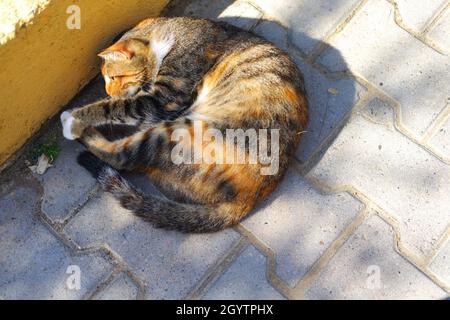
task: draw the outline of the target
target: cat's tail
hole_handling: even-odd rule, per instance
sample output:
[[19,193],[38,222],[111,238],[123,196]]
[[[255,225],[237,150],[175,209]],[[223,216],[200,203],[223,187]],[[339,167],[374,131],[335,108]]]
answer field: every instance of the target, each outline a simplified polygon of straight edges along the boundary
[[84,167],[97,179],[104,190],[111,193],[122,205],[125,208],[144,218],[157,227],[185,232],[212,232],[220,230],[235,223],[229,219],[230,215],[220,206],[212,206],[180,203],[163,198],[151,195],[145,195],[124,178],[113,168],[108,164],[99,159],[90,152],[84,151],[78,157],[78,163]]

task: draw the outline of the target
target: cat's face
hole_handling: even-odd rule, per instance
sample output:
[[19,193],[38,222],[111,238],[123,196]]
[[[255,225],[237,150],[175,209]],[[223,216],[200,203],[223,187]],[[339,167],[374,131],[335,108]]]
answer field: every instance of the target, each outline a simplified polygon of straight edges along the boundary
[[105,81],[105,87],[108,94],[112,97],[129,97],[134,95],[139,92],[142,87],[149,81],[155,67],[155,60],[147,42],[139,39],[127,39],[116,43],[99,54],[104,60],[101,71]]

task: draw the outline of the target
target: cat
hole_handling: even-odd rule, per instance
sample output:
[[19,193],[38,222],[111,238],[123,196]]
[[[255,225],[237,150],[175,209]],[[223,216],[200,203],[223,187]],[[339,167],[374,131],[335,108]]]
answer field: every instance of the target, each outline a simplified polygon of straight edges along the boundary
[[[297,148],[308,120],[308,107],[303,76],[286,53],[260,37],[226,23],[187,17],[164,18],[159,17],[145,20],[126,33],[115,43],[99,54],[103,61],[101,70],[109,98],[61,114],[64,137],[71,140],[78,139],[89,149],[78,156],[78,162],[92,173],[104,190],[111,193],[124,207],[158,227],[192,233],[213,232],[235,225],[253,209],[256,204],[274,190],[284,175]],[[266,129],[278,132],[278,140],[271,144],[272,135],[266,139],[269,145],[266,151],[278,152],[278,168],[271,174],[261,174],[262,164],[259,160],[255,163],[207,162],[203,161],[174,163],[172,155],[174,147],[173,134],[182,130],[188,133],[188,140],[179,143],[190,151],[195,144],[194,130],[196,126],[206,130],[210,128],[222,133],[230,129],[241,129],[245,132],[250,129]],[[166,197],[142,193],[121,175],[118,170],[144,172]],[[247,159],[250,155],[250,142],[244,145],[232,141],[231,148],[223,149],[215,139],[200,142],[202,150],[212,147],[215,155],[233,152],[243,152]],[[134,128],[133,134],[114,140],[109,139],[98,128],[103,125],[128,125]],[[261,137],[256,136],[257,142],[261,142]]]

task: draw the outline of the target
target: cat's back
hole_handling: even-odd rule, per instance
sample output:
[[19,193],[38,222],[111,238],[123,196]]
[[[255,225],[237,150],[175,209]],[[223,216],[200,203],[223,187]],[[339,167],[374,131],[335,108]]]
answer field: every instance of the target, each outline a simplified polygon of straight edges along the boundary
[[159,36],[167,37],[168,36],[172,37],[176,40],[176,44],[173,48],[173,51],[183,50],[196,47],[200,51],[206,45],[223,41],[231,36],[238,34],[247,34],[248,37],[252,37],[250,33],[223,22],[215,22],[208,19],[188,17],[157,17],[155,18],[149,18],[141,22],[137,26],[126,33],[122,38],[131,38],[135,37],[151,39],[152,37]]
[[[288,122],[294,130],[305,128],[307,117],[307,103],[303,77],[295,64],[286,53],[269,42],[254,34],[223,22],[216,22],[206,19],[187,17],[160,17],[144,20],[128,33],[125,37],[146,37],[150,40],[156,37],[173,37],[175,42],[170,52],[165,58],[161,66],[160,74],[169,75],[183,78],[192,86],[191,90],[196,98],[193,103],[193,110],[199,113],[206,114],[212,118],[234,120],[236,126],[245,126],[286,127]],[[299,124],[294,126],[293,122]]]
[[276,128],[281,130],[281,142],[284,146],[297,144],[300,136],[298,133],[305,129],[308,118],[308,108],[303,76],[295,64],[285,52],[266,40],[252,33],[222,22],[214,22],[209,20],[185,17],[177,18],[163,18],[159,26],[177,37],[182,45],[174,49],[181,51],[173,55],[181,56],[168,64],[180,64],[183,56],[190,60],[192,65],[201,65],[205,67],[204,72],[198,82],[196,90],[196,97],[190,110],[196,114],[204,115],[219,128]]
[[292,132],[287,133],[290,137],[293,131],[301,131],[306,125],[308,117],[308,109],[303,77],[296,65],[285,52],[271,43],[250,32],[242,30],[224,23],[220,23],[219,27],[224,29],[225,35],[224,40],[211,43],[206,46],[204,54],[214,59],[214,63],[197,87],[197,97],[193,105],[193,111],[210,116],[212,120],[228,119],[226,125],[244,128],[261,127],[268,127],[285,129]]

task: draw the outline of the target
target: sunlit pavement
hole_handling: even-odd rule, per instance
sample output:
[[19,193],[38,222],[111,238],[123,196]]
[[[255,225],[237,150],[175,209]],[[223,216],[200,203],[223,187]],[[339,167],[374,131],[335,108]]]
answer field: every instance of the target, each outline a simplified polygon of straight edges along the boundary
[[[52,167],[43,175],[35,175],[28,169],[23,157],[0,175],[0,298],[117,299],[382,299],[443,299],[449,295],[450,286],[450,2],[441,0],[284,0],[278,1],[256,0],[184,1],[173,1],[166,15],[189,15],[224,20],[263,36],[288,52],[304,74],[310,107],[310,122],[291,168],[279,188],[236,228],[213,234],[188,235],[156,229],[123,209],[108,195],[100,191],[96,183],[74,160],[82,147],[78,142],[63,140],[58,121],[50,122],[33,144],[38,144],[56,136],[62,151]],[[97,99],[105,93],[98,77],[69,104],[71,108]],[[145,179],[134,176],[135,183],[142,185]]]

